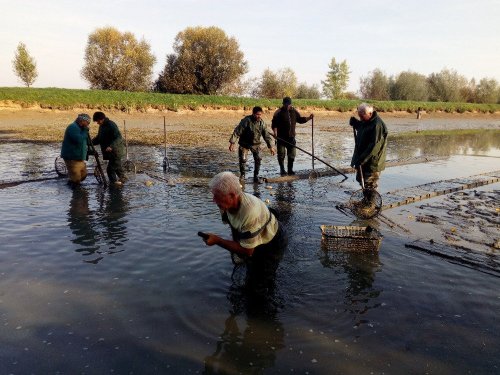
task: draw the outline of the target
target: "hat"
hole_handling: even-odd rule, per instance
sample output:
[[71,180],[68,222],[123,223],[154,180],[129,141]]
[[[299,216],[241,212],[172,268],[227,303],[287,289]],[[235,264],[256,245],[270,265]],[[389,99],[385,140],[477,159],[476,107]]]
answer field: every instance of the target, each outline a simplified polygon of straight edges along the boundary
[[77,120],[81,120],[86,121],[90,123],[91,121],[91,119],[89,115],[85,113],[81,113],[83,114],[78,114],[77,119]]
[[286,105],[291,105],[292,103],[292,101],[290,97],[287,97],[283,98],[283,104]]

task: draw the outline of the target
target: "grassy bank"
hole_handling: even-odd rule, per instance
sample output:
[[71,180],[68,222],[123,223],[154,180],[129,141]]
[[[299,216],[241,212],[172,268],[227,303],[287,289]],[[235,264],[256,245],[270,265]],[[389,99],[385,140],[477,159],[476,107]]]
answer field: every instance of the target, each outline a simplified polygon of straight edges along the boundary
[[[54,88],[5,88],[0,88],[0,102],[10,102],[25,107],[37,106],[48,109],[69,110],[75,108],[79,108],[144,112],[151,109],[166,111],[213,109],[227,109],[231,110],[240,109],[248,110],[257,105],[261,106],[266,109],[274,109],[281,105],[281,99],[260,99],[236,97],[164,94],[158,93],[66,89]],[[427,112],[436,112],[459,113],[472,112],[489,113],[500,112],[500,104],[449,103],[445,102],[388,101],[369,101],[379,112],[392,112],[396,111],[415,112],[420,108]],[[320,110],[348,112],[356,108],[362,100],[324,100],[294,99],[294,105],[299,108],[310,108]]]

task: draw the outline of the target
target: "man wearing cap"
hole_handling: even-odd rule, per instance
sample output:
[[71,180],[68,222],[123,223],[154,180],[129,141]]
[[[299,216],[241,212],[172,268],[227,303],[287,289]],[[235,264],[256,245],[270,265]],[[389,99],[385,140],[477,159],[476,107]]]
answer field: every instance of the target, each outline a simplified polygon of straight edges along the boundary
[[122,185],[126,178],[122,164],[122,159],[125,153],[123,139],[117,125],[112,121],[102,112],[95,112],[93,115],[93,121],[99,125],[98,135],[91,140],[94,145],[100,145],[104,161],[108,159],[108,163],[106,171],[110,182],[109,184]]
[[88,151],[89,127],[91,120],[90,115],[83,113],[78,115],[78,116],[74,122],[68,126],[65,132],[60,155],[64,160],[68,171],[69,183],[73,185],[79,185],[87,176],[86,163]]
[[236,140],[239,138],[238,142],[239,146],[238,150],[240,174],[240,180],[243,181],[245,177],[245,168],[247,155],[249,151],[252,153],[254,160],[254,183],[261,183],[258,176],[262,159],[260,156],[260,152],[261,136],[265,141],[272,155],[274,155],[275,151],[271,144],[272,139],[267,131],[265,122],[262,119],[262,115],[263,111],[261,107],[255,106],[252,111],[252,115],[244,117],[236,127],[229,141],[229,150],[234,152]]
[[[296,134],[296,123],[303,124],[307,122],[315,116],[311,114],[307,117],[302,117],[298,111],[292,106],[292,101],[290,97],[285,97],[283,100],[283,106],[277,110],[273,116],[272,123],[273,132],[275,137],[279,138],[277,141],[277,156],[280,168],[280,173],[282,176],[287,175],[294,175],[293,166],[296,153],[296,150],[294,146],[296,142],[295,138]],[[288,160],[287,171],[285,171],[284,165],[284,161],[286,154]]]

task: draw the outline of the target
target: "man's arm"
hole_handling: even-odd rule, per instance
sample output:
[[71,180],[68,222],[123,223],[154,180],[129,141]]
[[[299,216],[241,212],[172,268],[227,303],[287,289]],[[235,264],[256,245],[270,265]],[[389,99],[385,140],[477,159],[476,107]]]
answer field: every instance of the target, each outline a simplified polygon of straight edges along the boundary
[[238,242],[232,240],[228,240],[221,238],[221,237],[211,233],[205,233],[209,236],[203,241],[209,246],[217,245],[231,252],[237,253],[237,254],[250,256],[254,253],[254,248],[245,248],[241,246]]
[[234,145],[243,132],[246,126],[246,118],[245,118],[240,121],[240,122],[235,128],[229,140],[230,145],[229,147],[230,151],[234,151]]
[[301,116],[299,112],[295,109],[294,109],[296,116],[296,120],[299,124],[303,124],[309,121],[313,116],[312,113],[309,117],[305,117]]

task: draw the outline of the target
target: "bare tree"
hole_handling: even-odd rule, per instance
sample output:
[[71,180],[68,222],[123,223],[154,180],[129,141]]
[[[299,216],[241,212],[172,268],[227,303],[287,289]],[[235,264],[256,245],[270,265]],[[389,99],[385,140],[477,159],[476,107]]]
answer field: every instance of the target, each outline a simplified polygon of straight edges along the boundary
[[144,40],[138,41],[132,33],[128,32],[123,33],[112,27],[106,27],[97,29],[89,35],[87,46],[85,52],[85,64],[81,73],[83,77],[89,82],[92,89],[116,90],[129,91],[145,91],[150,90],[154,63],[156,59],[150,50],[149,44]]
[[15,55],[13,61],[13,71],[27,87],[31,86],[37,78],[38,74],[36,67],[36,63],[33,57],[29,53],[24,43],[20,42],[17,47]]

